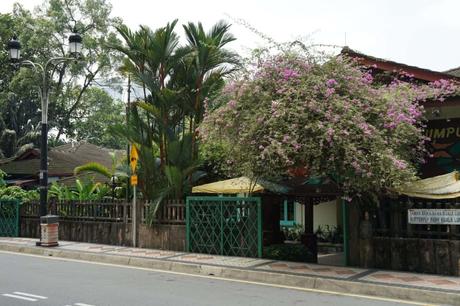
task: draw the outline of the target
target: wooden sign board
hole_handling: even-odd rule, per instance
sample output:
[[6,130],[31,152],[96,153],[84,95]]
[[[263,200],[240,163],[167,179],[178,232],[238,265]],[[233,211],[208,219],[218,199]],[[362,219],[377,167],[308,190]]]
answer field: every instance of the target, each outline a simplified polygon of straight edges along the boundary
[[427,224],[450,225],[456,225],[460,224],[460,209],[408,209],[408,224],[422,224],[429,225]]
[[421,165],[421,177],[424,178],[431,177],[451,172],[455,170],[460,170],[460,118],[453,118],[449,120],[432,120],[428,121],[425,131],[426,136],[431,139],[427,143],[427,149],[432,154],[432,158],[427,158],[426,163]]

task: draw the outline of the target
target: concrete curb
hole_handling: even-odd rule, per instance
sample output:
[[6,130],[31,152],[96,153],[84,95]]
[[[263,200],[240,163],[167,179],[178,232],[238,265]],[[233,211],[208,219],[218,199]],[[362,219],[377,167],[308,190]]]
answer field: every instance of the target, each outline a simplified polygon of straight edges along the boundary
[[447,292],[435,290],[392,286],[355,281],[306,276],[241,269],[228,267],[221,267],[199,264],[186,263],[167,260],[133,257],[117,255],[92,253],[88,252],[26,246],[0,243],[0,250],[5,251],[61,258],[130,266],[198,275],[213,276],[233,280],[249,281],[275,285],[289,286],[302,288],[328,291],[340,293],[363,295],[428,303],[460,305],[460,293]]

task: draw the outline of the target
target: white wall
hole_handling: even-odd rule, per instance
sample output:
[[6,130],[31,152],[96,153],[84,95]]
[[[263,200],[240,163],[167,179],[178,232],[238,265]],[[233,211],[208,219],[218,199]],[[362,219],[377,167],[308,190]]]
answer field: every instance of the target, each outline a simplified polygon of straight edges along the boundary
[[317,230],[319,225],[323,226],[326,225],[333,226],[337,226],[337,202],[338,201],[334,200],[333,201],[321,203],[317,205],[314,206],[314,231],[316,231]]
[[[320,224],[323,227],[325,225],[333,226],[337,226],[337,201],[333,199],[333,201],[321,203],[314,206],[314,230],[315,232]],[[296,203],[295,210],[295,220],[297,224],[301,224],[304,229],[305,213],[304,205]]]

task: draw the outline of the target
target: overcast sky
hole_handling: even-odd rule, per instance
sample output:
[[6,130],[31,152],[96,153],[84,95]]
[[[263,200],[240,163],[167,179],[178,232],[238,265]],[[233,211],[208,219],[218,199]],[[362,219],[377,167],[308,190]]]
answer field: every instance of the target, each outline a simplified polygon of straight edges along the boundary
[[[314,43],[338,45],[342,46],[346,43],[349,47],[370,55],[425,68],[442,71],[460,66],[460,20],[458,16],[460,9],[460,1],[456,0],[303,0],[232,0],[228,1],[212,0],[171,0],[167,1],[147,0],[112,0],[113,15],[121,17],[130,27],[135,28],[141,23],[156,29],[177,17],[182,24],[189,21],[201,21],[207,28],[220,19],[229,20],[228,16],[244,19],[260,31],[281,42],[311,35]],[[241,25],[234,24],[231,31],[239,39],[232,44],[235,50],[242,51],[264,44],[262,40]],[[0,0],[0,12],[5,13],[11,11],[14,2],[20,2],[28,9],[42,3],[42,0]]]

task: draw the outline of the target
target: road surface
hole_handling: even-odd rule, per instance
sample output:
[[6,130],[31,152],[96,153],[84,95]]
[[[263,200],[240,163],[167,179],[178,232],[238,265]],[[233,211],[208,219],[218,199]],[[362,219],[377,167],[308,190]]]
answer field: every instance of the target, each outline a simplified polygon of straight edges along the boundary
[[252,305],[257,306],[284,305],[310,305],[314,306],[327,305],[354,306],[370,305],[375,306],[404,305],[415,305],[410,303],[326,293],[322,293],[263,285],[245,282],[223,280],[182,274],[162,272],[145,269],[102,264],[10,253],[0,251],[0,306],[39,306],[43,305],[64,306],[184,306],[192,305],[201,306],[215,306]]

